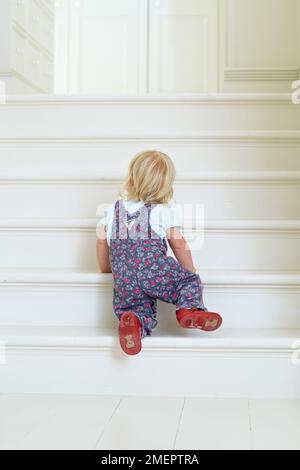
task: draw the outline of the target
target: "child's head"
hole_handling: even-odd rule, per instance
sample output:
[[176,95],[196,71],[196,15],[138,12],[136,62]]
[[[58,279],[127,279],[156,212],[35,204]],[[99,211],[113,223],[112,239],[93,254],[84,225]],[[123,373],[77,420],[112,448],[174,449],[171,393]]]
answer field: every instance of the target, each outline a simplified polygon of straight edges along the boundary
[[142,152],[135,156],[130,165],[128,175],[125,184],[126,196],[130,199],[146,203],[157,204],[166,204],[170,202],[173,196],[173,186],[176,174],[175,167],[170,157],[163,153],[153,150]]

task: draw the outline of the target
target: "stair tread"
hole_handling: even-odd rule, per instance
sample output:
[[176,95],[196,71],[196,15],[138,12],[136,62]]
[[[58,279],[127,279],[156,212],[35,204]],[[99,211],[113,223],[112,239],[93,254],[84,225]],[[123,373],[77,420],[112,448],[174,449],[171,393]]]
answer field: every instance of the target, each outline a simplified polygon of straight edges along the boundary
[[[300,172],[296,170],[258,170],[256,171],[252,170],[244,171],[240,170],[232,171],[222,171],[212,170],[208,171],[180,172],[176,179],[176,182],[199,179],[206,181],[217,180],[224,181],[231,180],[236,181],[271,180],[279,180],[298,181],[300,177]],[[42,173],[27,173],[14,171],[12,180],[29,180],[44,179],[48,181],[55,180],[78,180],[77,174],[60,170],[56,172],[52,172],[50,177]],[[100,172],[96,174],[86,171],[80,175],[80,181],[95,181],[99,180],[112,182],[124,179],[124,172],[110,171]],[[3,171],[0,176],[0,181],[10,180],[12,176],[10,172],[5,173]],[[300,137],[300,132],[296,130],[296,133],[278,133],[283,136],[290,135]],[[255,135],[262,135],[258,131]],[[249,131],[246,136],[250,137]],[[235,132],[235,135],[240,135],[239,133]]]
[[[3,229],[27,228],[40,229],[56,229],[61,228],[66,229],[70,228],[83,229],[95,229],[100,218],[55,218],[51,217],[45,218],[15,218],[5,217],[0,219],[0,228]],[[227,230],[234,229],[253,230],[258,229],[265,230],[300,230],[300,219],[217,219],[205,220],[204,227],[205,230],[214,229],[222,229]],[[187,230],[193,230],[191,221],[185,224]]]
[[[152,348],[184,348],[189,349],[194,347],[200,349],[206,348],[211,349],[215,348],[220,349],[284,349],[295,350],[295,342],[300,338],[300,329],[252,329],[222,329],[212,334],[208,334],[197,331],[183,330],[179,328],[166,332],[157,329],[150,338],[146,338],[144,342],[145,347]],[[41,346],[92,347],[111,347],[117,345],[117,329],[111,329],[84,327],[45,327],[29,326],[25,327],[11,326],[6,326],[0,328],[0,340],[8,346]]]
[[[87,283],[104,284],[111,284],[112,280],[111,274],[102,274],[97,272],[85,271],[80,271],[72,269],[26,268],[5,268],[5,270],[0,270],[0,283],[27,282],[37,283],[42,282],[56,283],[64,282],[66,283],[79,282],[83,284]],[[289,285],[290,284],[300,285],[300,271],[294,272],[281,271],[280,273],[272,271],[251,271],[247,270],[243,271],[213,270],[204,270],[200,270],[202,280],[207,284],[220,283],[228,284],[235,283],[241,284],[248,283]]]
[[94,106],[99,104],[108,103],[110,104],[115,103],[123,104],[132,103],[150,103],[152,104],[166,102],[166,103],[173,102],[186,106],[188,102],[195,104],[211,103],[213,105],[216,103],[227,103],[231,106],[233,102],[242,103],[246,102],[263,103],[269,102],[272,104],[274,101],[291,105],[290,94],[282,92],[272,93],[259,92],[257,93],[247,93],[243,92],[237,93],[215,93],[184,93],[179,95],[174,93],[152,94],[150,96],[146,94],[142,95],[134,95],[130,94],[126,95],[90,95],[69,95],[63,94],[59,95],[8,95],[7,100],[7,104],[23,105],[30,104],[30,106],[40,106],[40,104],[64,105],[68,105],[72,106],[76,103],[88,103]]

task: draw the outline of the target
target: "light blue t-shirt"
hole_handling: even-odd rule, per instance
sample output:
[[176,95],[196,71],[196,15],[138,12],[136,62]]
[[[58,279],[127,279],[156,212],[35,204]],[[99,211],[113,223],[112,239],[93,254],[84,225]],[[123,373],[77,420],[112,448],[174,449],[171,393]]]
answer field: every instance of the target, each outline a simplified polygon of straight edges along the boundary
[[[158,204],[152,209],[150,219],[150,224],[153,231],[162,239],[166,238],[168,229],[173,228],[179,228],[182,226],[181,219],[179,212],[176,208],[167,206],[169,205]],[[107,238],[108,242],[110,241],[113,227],[114,215],[115,203],[106,209],[103,216],[100,219],[99,224],[102,224],[106,226]],[[133,214],[139,210],[140,208],[144,206],[144,203],[140,201],[124,200],[124,205],[129,214]]]

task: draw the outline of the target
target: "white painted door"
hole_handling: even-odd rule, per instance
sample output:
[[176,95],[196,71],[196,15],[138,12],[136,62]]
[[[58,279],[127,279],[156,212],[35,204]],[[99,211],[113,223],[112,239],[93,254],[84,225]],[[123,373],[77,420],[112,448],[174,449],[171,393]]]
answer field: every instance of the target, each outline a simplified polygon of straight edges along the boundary
[[196,93],[216,91],[218,87],[218,0],[150,0],[150,59],[149,63],[150,77],[150,93]]
[[69,91],[72,93],[135,94],[143,92],[142,83],[146,81],[143,75],[145,70],[146,56],[144,52],[147,35],[147,29],[145,25],[147,1],[141,0],[75,0],[70,2],[69,67]]

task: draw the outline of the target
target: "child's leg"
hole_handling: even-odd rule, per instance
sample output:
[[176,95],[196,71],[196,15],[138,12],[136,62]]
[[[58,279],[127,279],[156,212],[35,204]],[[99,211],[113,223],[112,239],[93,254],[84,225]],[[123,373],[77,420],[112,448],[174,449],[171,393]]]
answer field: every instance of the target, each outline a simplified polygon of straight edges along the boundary
[[[178,322],[183,328],[194,329],[198,329],[209,332],[215,331],[221,327],[223,321],[221,316],[217,313],[213,312],[208,312],[204,306],[202,292],[203,294],[203,287],[199,276],[195,275],[189,278],[187,282],[183,281],[181,287],[176,305],[177,305],[177,310],[176,314]],[[194,302],[190,302],[191,296],[198,300],[198,305],[194,305]]]
[[206,311],[203,299],[203,286],[200,279],[199,275],[186,271],[176,286],[174,294],[175,302],[177,309],[178,310],[183,308],[188,309],[197,309],[201,310]]
[[152,264],[151,269],[143,271],[139,275],[139,281],[146,295],[176,305],[177,309],[184,308],[196,308],[205,310],[203,299],[203,287],[199,276],[183,268],[176,260],[170,257],[158,260]]
[[142,337],[144,337],[151,334],[151,332],[157,325],[157,303],[156,299],[151,298],[145,294],[140,290],[140,298],[134,298],[122,299],[115,295],[114,300],[114,310],[117,317],[120,320],[122,316],[125,312],[130,312],[134,313],[139,320],[142,328]]
[[[166,302],[176,305],[177,309],[177,318],[181,326],[188,328],[197,328],[209,331],[213,331],[219,328],[222,323],[222,319],[219,314],[207,312],[203,300],[203,286],[199,276],[189,271],[184,268],[172,258],[168,258],[158,261],[156,265],[152,264],[152,269],[143,273],[140,279],[141,284],[146,294]],[[151,271],[155,274],[151,276]]]

